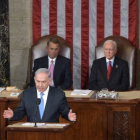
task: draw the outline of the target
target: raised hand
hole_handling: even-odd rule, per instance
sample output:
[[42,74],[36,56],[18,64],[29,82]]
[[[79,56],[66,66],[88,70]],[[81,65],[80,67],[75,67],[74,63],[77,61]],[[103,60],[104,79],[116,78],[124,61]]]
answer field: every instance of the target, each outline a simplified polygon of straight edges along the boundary
[[72,109],[71,108],[68,114],[69,120],[72,121],[76,121],[76,113],[72,113]]
[[14,114],[12,110],[9,108],[7,109],[9,110],[5,110],[3,114],[3,117],[6,118],[12,118]]

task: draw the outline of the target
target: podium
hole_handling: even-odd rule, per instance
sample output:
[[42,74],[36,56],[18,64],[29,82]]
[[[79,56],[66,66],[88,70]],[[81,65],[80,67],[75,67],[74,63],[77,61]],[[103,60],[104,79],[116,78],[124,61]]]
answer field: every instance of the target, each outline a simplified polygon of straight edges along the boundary
[[65,124],[65,126],[48,126],[44,125],[36,127],[32,126],[23,126],[21,122],[19,123],[17,123],[12,125],[8,125],[5,129],[7,132],[7,140],[72,140],[72,137],[71,137],[69,129],[70,129],[71,125],[69,124]]
[[[66,130],[67,136],[67,140],[69,140],[69,137],[72,137],[71,140],[112,140],[119,137],[119,139],[139,140],[140,136],[140,91],[134,91],[120,92],[119,95],[119,99],[117,100],[97,100],[93,98],[93,96],[88,97],[82,96],[84,97],[73,97],[70,95],[71,91],[67,91],[66,94],[67,100],[70,107],[75,112],[77,117],[77,121],[75,123],[71,123],[71,127]],[[3,117],[3,111],[9,107],[14,110],[19,104],[20,100],[20,98],[0,98],[0,112],[1,116],[0,121],[0,140],[6,140],[7,133],[11,130],[5,131],[6,126],[12,124],[10,123],[15,123],[15,121],[7,121]],[[59,122],[62,123],[69,123],[69,122],[62,118],[60,118]],[[26,117],[22,122],[26,122],[27,121]],[[20,137],[20,132],[22,132],[23,131],[18,131],[19,135]],[[16,137],[15,140],[17,139]]]

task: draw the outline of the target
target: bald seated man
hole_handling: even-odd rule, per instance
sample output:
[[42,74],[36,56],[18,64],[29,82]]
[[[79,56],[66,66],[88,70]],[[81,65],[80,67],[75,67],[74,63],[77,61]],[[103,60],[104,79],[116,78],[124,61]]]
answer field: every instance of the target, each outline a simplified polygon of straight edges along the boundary
[[89,82],[89,89],[94,90],[101,90],[102,88],[106,88],[111,91],[113,90],[118,91],[127,91],[129,88],[129,70],[127,61],[126,61],[115,56],[115,55],[117,52],[117,45],[115,41],[111,40],[107,40],[104,44],[103,46],[104,50],[104,56],[106,56],[99,59],[93,61],[93,65],[92,65],[90,77]]
[[[9,108],[7,108],[9,109],[4,111],[3,116],[5,118],[7,118],[11,120],[21,120],[26,114],[27,116],[27,121],[30,122],[34,122],[35,120],[36,107],[37,99],[38,98],[43,98],[43,102],[41,99],[41,103],[39,104],[38,109],[36,121],[39,122],[59,122],[59,119],[60,115],[67,120],[72,121],[76,121],[76,114],[72,112],[72,111],[68,105],[65,95],[65,93],[61,90],[57,88],[49,86],[52,80],[50,74],[49,70],[45,68],[39,68],[35,73],[35,78],[34,76],[35,84],[37,86],[26,89],[23,93],[22,92],[20,104],[15,111],[13,111]],[[43,114],[42,111],[41,111],[43,108]],[[42,104],[42,102],[43,103],[43,107]]]

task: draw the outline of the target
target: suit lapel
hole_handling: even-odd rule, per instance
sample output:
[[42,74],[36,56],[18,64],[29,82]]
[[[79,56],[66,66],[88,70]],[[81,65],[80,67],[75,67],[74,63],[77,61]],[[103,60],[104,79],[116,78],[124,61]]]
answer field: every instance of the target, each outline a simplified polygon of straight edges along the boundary
[[55,79],[57,78],[57,74],[59,71],[61,67],[61,62],[62,64],[60,56],[58,55],[56,59],[54,70],[53,81],[54,79],[54,85],[56,80]]
[[[32,89],[31,95],[32,93],[32,101],[35,102],[34,110],[36,111],[36,107],[37,97],[37,91],[35,87]],[[36,119],[39,123],[41,121],[40,117],[39,108],[37,105],[38,112],[37,110]],[[35,117],[35,116],[34,115],[34,117]]]
[[47,65],[49,64],[48,61],[48,54],[44,60],[44,65],[46,69],[47,67],[47,70],[49,66]]
[[107,69],[105,56],[102,60],[102,62],[101,66],[102,72],[104,76],[105,81],[107,81]]
[[50,87],[48,94],[48,96],[45,108],[42,120],[43,120],[45,119],[45,121],[48,116],[49,111],[51,108],[51,104],[53,100],[54,95],[53,92],[52,87]]

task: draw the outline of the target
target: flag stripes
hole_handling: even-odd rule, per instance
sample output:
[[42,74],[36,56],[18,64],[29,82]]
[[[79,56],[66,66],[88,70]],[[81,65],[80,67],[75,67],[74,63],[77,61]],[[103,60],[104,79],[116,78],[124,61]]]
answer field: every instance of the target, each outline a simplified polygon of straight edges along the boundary
[[73,75],[73,88],[87,88],[90,71],[93,61],[95,57],[95,46],[106,37],[112,35],[120,35],[125,37],[129,39],[134,46],[138,45],[137,44],[137,26],[138,18],[137,14],[138,8],[137,10],[138,0],[33,0],[33,38],[34,44],[37,40],[37,39],[44,35],[53,34],[58,35],[64,38],[71,46],[71,67]]

